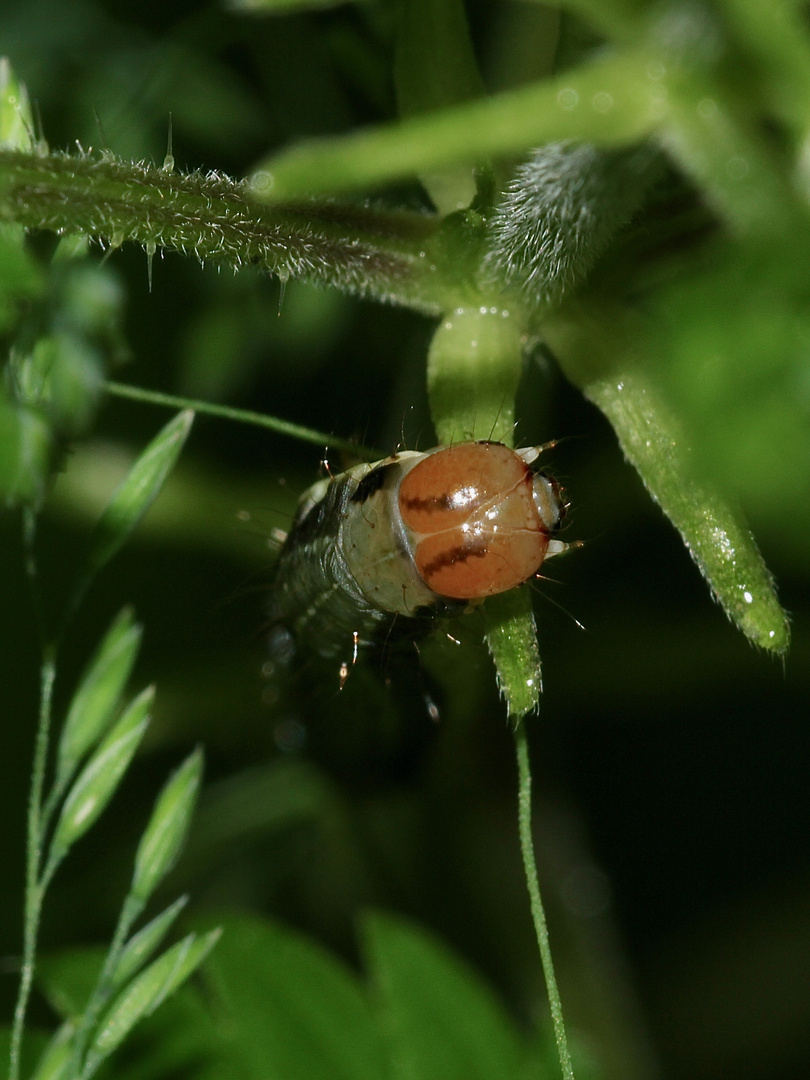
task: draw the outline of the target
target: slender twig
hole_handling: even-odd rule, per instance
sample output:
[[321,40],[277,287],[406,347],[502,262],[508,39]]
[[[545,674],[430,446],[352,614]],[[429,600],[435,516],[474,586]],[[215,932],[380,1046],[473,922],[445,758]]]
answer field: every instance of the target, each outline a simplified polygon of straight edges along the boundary
[[112,941],[106,955],[104,965],[77,1027],[73,1043],[72,1065],[70,1075],[83,1077],[82,1061],[90,1033],[102,1009],[109,999],[113,990],[115,973],[131,928],[145,907],[143,900],[128,894],[122,907]]
[[19,1080],[20,1054],[26,1012],[33,982],[36,948],[44,887],[39,877],[42,860],[41,811],[51,718],[52,691],[55,674],[55,657],[53,648],[45,648],[41,671],[40,708],[28,809],[26,875],[23,954],[20,984],[13,1022],[9,1066],[9,1080]]
[[519,779],[518,816],[520,842],[525,874],[530,898],[530,906],[543,969],[561,1072],[564,1080],[574,1080],[574,1076],[565,1027],[561,1002],[553,964],[545,915],[541,897],[536,865],[532,832],[531,791],[532,781],[525,724],[523,718],[519,718],[515,730],[515,738]]
[[44,650],[47,640],[43,602],[39,584],[35,542],[36,538],[37,516],[35,509],[30,506],[25,506],[22,513],[22,531],[24,567],[31,597],[39,641],[40,649]]
[[368,451],[351,441],[271,416],[248,410],[167,394],[107,380],[104,385],[108,393],[120,397],[178,409],[190,408],[197,412],[266,428],[278,433],[323,447],[329,447],[363,457],[380,457],[385,455],[377,451]]

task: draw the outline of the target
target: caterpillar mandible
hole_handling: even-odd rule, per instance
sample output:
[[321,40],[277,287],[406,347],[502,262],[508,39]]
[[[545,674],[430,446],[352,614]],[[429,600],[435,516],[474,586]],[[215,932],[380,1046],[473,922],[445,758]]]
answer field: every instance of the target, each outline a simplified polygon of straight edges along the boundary
[[278,559],[270,613],[272,654],[287,660],[301,643],[326,658],[339,658],[344,676],[358,651],[393,638],[421,636],[431,630],[438,620],[471,611],[487,597],[513,588],[535,575],[544,560],[569,546],[552,537],[566,513],[566,505],[560,484],[534,465],[544,446],[513,450],[498,442],[480,441],[439,447],[423,452],[405,450],[372,464],[364,463],[315,484],[303,495]]

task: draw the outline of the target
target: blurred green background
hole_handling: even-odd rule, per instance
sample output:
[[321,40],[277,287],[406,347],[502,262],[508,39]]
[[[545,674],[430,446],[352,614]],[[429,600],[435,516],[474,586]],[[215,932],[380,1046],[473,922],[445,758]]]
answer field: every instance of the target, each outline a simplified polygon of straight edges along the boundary
[[[741,441],[722,443],[731,468],[758,476],[763,495],[743,481],[737,490],[793,623],[794,642],[784,664],[758,653],[724,620],[677,537],[622,459],[608,425],[542,356],[527,367],[519,403],[519,444],[562,438],[548,461],[572,500],[566,537],[586,540],[584,549],[551,564],[535,598],[545,680],[542,714],[531,721],[538,804],[539,853],[567,1021],[620,1061],[607,1075],[724,1080],[799,1080],[810,1074],[810,695],[808,492],[789,480],[806,472],[810,356],[807,341],[792,354],[796,392],[773,392],[762,442],[769,466],[748,457],[746,404],[718,397],[700,373],[685,378],[695,400],[692,422],[740,423]],[[462,647],[441,641],[425,649],[422,682],[394,660],[383,674],[358,670],[339,696],[329,671],[280,685],[263,675],[262,623],[273,558],[266,536],[288,522],[298,494],[318,476],[319,451],[260,431],[199,417],[181,464],[139,532],[97,582],[66,645],[57,693],[57,713],[100,633],[123,603],[131,602],[147,629],[135,684],[158,683],[156,716],[145,749],[112,808],[56,879],[43,930],[45,949],[107,940],[151,800],[165,774],[196,741],[206,745],[208,783],[189,850],[169,889],[192,889],[195,912],[236,908],[275,914],[355,959],[354,918],[365,904],[391,908],[425,922],[482,969],[523,1022],[542,1015],[543,994],[517,846],[513,748],[475,616],[459,627]],[[30,91],[51,147],[108,147],[118,155],[161,162],[171,113],[177,165],[243,174],[267,151],[309,135],[332,134],[393,117],[392,8],[380,3],[262,20],[211,4],[6,0],[0,11],[0,47]],[[280,303],[278,284],[249,271],[236,276],[171,255],[155,259],[150,293],[144,252],[125,246],[104,267],[126,289],[125,330],[131,359],[114,378],[263,411],[381,448],[433,445],[423,380],[429,320],[290,283]],[[37,641],[22,568],[19,519],[7,513],[1,523],[0,672],[3,684],[0,958],[19,953],[24,811],[36,713]],[[58,613],[98,509],[131,459],[168,417],[155,408],[109,399],[91,437],[70,449],[41,528],[42,574],[50,610]],[[490,90],[523,81],[542,68],[541,48],[527,48],[536,7],[507,1],[469,5],[475,41]],[[743,266],[731,303],[746,309],[745,341],[781,339],[766,302],[745,306],[762,282]],[[0,973],[0,1000],[8,1016],[14,999],[13,959]],[[589,48],[592,33],[568,21],[566,48]],[[402,186],[389,199],[413,207],[425,204],[417,187]],[[427,720],[422,689],[434,694],[443,713],[438,727]],[[674,315],[689,322],[688,276]]]

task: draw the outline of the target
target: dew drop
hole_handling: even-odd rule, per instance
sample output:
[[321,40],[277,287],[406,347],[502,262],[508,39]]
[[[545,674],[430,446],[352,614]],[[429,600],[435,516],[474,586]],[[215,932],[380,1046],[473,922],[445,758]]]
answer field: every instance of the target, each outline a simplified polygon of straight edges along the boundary
[[285,296],[287,283],[289,279],[289,274],[285,271],[283,271],[278,273],[279,283],[279,290],[277,310],[277,317],[281,316],[283,302]]
[[251,180],[251,185],[254,191],[260,195],[268,195],[274,186],[274,178],[271,172],[264,170],[260,170],[254,174]]
[[568,111],[573,109],[579,104],[579,94],[575,89],[568,87],[560,90],[557,96],[557,100],[561,108]]
[[145,245],[147,259],[148,292],[152,294],[153,272],[153,260],[156,250],[156,245],[154,241],[148,241]]
[[614,100],[613,95],[606,91],[600,91],[595,94],[592,99],[592,106],[594,110],[602,114],[609,112],[613,108]]

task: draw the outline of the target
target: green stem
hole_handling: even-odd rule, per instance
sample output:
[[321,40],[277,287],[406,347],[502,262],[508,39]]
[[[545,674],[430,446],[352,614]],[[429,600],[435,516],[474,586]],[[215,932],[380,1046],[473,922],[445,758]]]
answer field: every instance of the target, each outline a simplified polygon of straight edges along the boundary
[[116,969],[131,928],[144,909],[144,901],[129,894],[125,899],[111,944],[107,952],[103,968],[84,1011],[78,1028],[75,1032],[70,1076],[84,1076],[85,1072],[81,1068],[84,1054],[89,1036],[102,1009],[110,998]]
[[384,211],[356,205],[303,199],[280,206],[267,206],[243,183],[218,174],[180,173],[103,156],[51,154],[45,156],[0,150],[0,218],[33,228],[98,237],[111,248],[132,240],[153,253],[157,248],[176,251],[237,269],[254,264],[285,279],[293,277],[434,314],[458,300],[450,283],[454,260],[442,257],[438,218],[420,213]]
[[327,446],[360,456],[381,457],[385,455],[376,451],[366,451],[351,441],[277,418],[248,410],[153,391],[125,384],[108,381],[103,384],[108,393],[119,397],[177,409],[189,408],[197,412],[229,420],[260,426],[281,434],[323,447]]
[[43,805],[40,815],[40,838],[43,845],[54,813],[67,789],[70,782],[74,775],[74,771],[70,771],[54,782]]
[[35,545],[37,521],[36,511],[30,505],[23,508],[22,522],[23,526],[23,554],[24,566],[34,611],[40,647],[43,651],[47,640],[46,634],[44,613],[41,593],[39,588],[37,563]]
[[545,915],[539,886],[532,833],[531,789],[532,781],[525,724],[522,716],[516,723],[515,736],[519,781],[518,810],[520,844],[529,894],[531,911],[543,969],[561,1072],[564,1080],[574,1080],[574,1076],[565,1027],[561,1002],[554,969]]
[[8,1080],[19,1080],[20,1056],[26,1012],[33,982],[36,948],[42,903],[46,882],[38,880],[42,859],[41,810],[51,719],[52,692],[55,675],[55,656],[52,647],[44,650],[41,672],[40,708],[28,809],[25,905],[24,912],[24,938],[21,977],[12,1030]]

